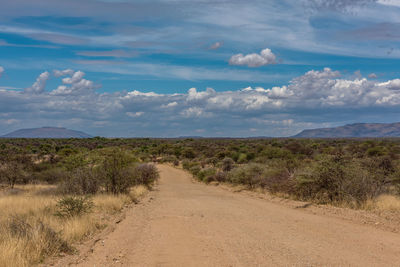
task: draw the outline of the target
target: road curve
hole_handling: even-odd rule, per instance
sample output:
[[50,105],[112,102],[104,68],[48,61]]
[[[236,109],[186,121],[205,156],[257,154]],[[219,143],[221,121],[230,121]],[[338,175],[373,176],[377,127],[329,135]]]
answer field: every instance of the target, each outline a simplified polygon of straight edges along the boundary
[[400,234],[384,231],[370,226],[357,224],[339,219],[313,214],[242,194],[236,194],[220,188],[192,182],[190,176],[184,171],[165,165],[158,165],[161,177],[157,190],[150,193],[151,200],[133,208],[127,212],[126,218],[102,241],[96,243],[93,252],[79,262],[76,266],[400,266]]

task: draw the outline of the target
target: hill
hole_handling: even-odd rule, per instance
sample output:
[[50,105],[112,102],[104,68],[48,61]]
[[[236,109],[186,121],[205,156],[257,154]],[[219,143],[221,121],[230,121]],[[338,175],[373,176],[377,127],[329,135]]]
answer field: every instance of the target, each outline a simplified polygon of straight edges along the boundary
[[343,126],[331,128],[307,129],[292,137],[305,138],[329,138],[362,137],[400,137],[400,123],[392,123],[388,124],[382,123],[358,123],[354,124],[350,124]]
[[51,127],[41,127],[43,128],[22,129],[9,133],[1,137],[6,138],[91,138],[92,136],[83,132],[79,131],[70,130],[65,128]]

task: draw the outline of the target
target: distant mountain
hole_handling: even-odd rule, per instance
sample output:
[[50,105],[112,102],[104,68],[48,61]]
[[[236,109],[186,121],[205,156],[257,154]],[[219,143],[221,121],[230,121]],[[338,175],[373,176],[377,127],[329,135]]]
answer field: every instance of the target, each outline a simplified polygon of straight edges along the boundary
[[307,138],[329,138],[362,137],[400,137],[400,123],[392,123],[388,124],[382,123],[358,123],[332,128],[325,128],[313,129],[305,130],[292,137]]
[[49,127],[41,127],[43,128],[22,129],[12,132],[1,137],[6,138],[90,138],[93,137],[83,132],[71,130],[65,128]]

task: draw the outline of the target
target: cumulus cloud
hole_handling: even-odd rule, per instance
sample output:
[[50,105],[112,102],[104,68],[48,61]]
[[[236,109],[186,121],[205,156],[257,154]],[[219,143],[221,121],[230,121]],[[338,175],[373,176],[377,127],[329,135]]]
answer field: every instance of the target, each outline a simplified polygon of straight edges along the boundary
[[380,86],[385,87],[391,90],[400,90],[400,79],[395,79],[393,80],[392,80],[385,82],[379,84]]
[[1,65],[0,68],[0,78],[4,72],[4,69]]
[[240,53],[232,56],[229,61],[230,66],[231,65],[246,65],[249,67],[258,67],[272,64],[276,64],[276,57],[268,47],[260,52],[260,54],[256,54],[256,53],[244,55]]
[[[92,81],[84,79],[85,73],[81,71],[77,71],[73,73],[71,77],[67,77],[62,79],[63,85],[58,86],[57,89],[52,91],[51,94],[57,95],[58,94],[62,94],[66,95],[73,94],[84,94],[89,92],[95,89],[94,83]],[[70,70],[67,70],[63,72],[67,74],[69,73],[70,74],[72,72],[66,72]],[[58,76],[61,73],[57,73]]]
[[[195,134],[195,129],[207,129],[204,135],[249,136],[249,129],[254,129],[253,135],[291,135],[305,127],[321,126],[322,122],[333,122],[346,110],[351,113],[345,117],[356,116],[362,120],[370,120],[364,111],[374,108],[374,116],[393,114],[393,118],[398,118],[400,99],[400,79],[384,81],[374,81],[364,77],[343,78],[340,72],[326,68],[321,70],[312,70],[294,79],[287,85],[268,88],[258,87],[250,87],[240,90],[218,92],[211,88],[204,90],[190,88],[186,93],[176,94],[160,94],[135,90],[110,93],[97,93],[92,82],[84,79],[85,74],[81,71],[65,72],[65,77],[58,73],[61,85],[52,90],[44,91],[44,84],[51,75],[47,72],[42,73],[30,89],[31,93],[9,90],[0,91],[0,124],[5,130],[11,126],[5,122],[14,122],[13,125],[30,126],[47,125],[56,122],[65,126],[83,129],[92,129],[97,134],[127,136],[174,136]],[[299,111],[307,115],[298,115]]]
[[202,92],[197,92],[197,89],[195,88],[190,88],[188,92],[188,95],[187,100],[190,101],[196,101],[201,100],[215,94],[216,93],[214,89],[210,88],[207,88],[206,91]]
[[368,78],[372,79],[376,79],[377,77],[378,76],[374,73],[370,73],[368,76]]
[[25,92],[29,93],[38,94],[42,93],[44,90],[46,86],[47,80],[51,79],[50,78],[50,73],[46,71],[46,72],[41,73],[34,83],[31,87],[25,89]]

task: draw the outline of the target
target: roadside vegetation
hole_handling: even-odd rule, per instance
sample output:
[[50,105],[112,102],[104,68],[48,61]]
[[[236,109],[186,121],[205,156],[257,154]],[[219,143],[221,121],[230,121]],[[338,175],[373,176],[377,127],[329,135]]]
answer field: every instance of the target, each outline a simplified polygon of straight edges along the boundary
[[74,245],[88,238],[106,227],[112,217],[120,212],[126,206],[133,202],[137,202],[153,185],[158,178],[157,168],[152,164],[141,161],[128,148],[113,147],[89,149],[75,145],[57,149],[53,147],[50,140],[30,140],[32,147],[27,146],[22,149],[16,140],[3,141],[0,147],[0,189],[0,266],[31,266],[42,262],[48,257],[75,253]]
[[152,162],[167,163],[181,167],[191,173],[198,180],[205,183],[227,183],[255,190],[267,191],[278,196],[317,203],[363,209],[400,211],[400,139],[190,139],[116,139],[93,138],[89,139],[0,139],[0,266],[30,266],[44,261],[47,256],[74,253],[74,244],[92,235],[104,227],[106,219],[122,210],[127,204],[137,201],[143,193],[150,189],[158,178],[158,172]]

